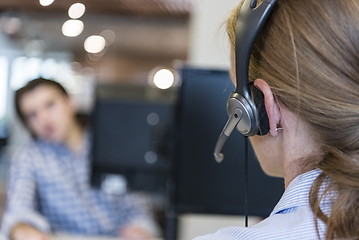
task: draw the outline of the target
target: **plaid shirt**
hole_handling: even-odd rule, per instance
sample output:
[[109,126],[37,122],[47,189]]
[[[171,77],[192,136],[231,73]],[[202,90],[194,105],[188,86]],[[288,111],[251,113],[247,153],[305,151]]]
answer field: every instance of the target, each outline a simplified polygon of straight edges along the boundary
[[90,163],[88,154],[89,150],[89,138],[86,133],[82,154],[75,154],[63,145],[55,144],[39,140],[32,141],[15,153],[11,163],[7,207],[3,220],[2,231],[6,239],[12,226],[20,222],[26,222],[45,232],[57,232],[86,235],[101,235],[116,236],[123,225],[131,223],[136,224],[146,228],[155,234],[156,230],[156,225],[145,211],[145,207],[140,204],[140,200],[131,195],[111,195],[90,187],[89,180]]

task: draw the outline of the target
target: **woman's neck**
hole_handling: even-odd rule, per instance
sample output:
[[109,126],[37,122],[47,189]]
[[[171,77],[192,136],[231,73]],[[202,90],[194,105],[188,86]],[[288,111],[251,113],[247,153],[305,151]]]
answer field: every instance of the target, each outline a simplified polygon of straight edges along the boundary
[[308,156],[304,158],[299,158],[292,162],[287,162],[287,164],[285,164],[284,178],[285,184],[285,188],[287,188],[290,183],[293,179],[302,174],[306,172],[308,172],[315,169],[315,165],[322,159],[322,154],[318,153],[313,153]]

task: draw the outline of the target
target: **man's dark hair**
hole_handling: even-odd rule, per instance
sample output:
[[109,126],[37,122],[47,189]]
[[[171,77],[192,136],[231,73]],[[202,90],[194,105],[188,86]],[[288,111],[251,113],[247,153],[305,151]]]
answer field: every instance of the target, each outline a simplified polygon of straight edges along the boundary
[[42,78],[38,78],[30,81],[24,86],[16,91],[15,94],[15,109],[18,116],[20,120],[25,127],[27,127],[27,125],[25,117],[23,113],[20,108],[20,102],[22,98],[25,94],[30,92],[41,86],[50,86],[57,89],[60,93],[66,96],[69,96],[67,92],[63,86],[59,83],[55,81],[48,79]]

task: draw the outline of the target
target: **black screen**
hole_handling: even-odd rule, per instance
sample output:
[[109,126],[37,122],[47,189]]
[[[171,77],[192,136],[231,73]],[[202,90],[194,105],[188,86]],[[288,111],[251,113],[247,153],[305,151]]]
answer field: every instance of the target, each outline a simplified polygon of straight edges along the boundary
[[[244,182],[245,166],[245,141],[243,136],[235,130],[226,143],[222,151],[225,157],[222,163],[218,164],[214,159],[213,153],[216,142],[227,120],[226,105],[227,98],[233,90],[233,85],[227,71],[200,69],[185,67],[180,72],[182,84],[178,100],[175,123],[176,129],[175,160],[173,168],[174,180],[174,208],[177,213],[184,213],[188,212],[197,213],[230,214],[245,214],[245,186]],[[249,166],[248,205],[247,211],[249,215],[268,216],[283,193],[284,187],[283,180],[266,176],[261,169],[252,149],[248,143]]]
[[98,90],[91,119],[92,137],[92,182],[94,186],[100,186],[104,178],[109,174],[120,174],[126,177],[129,190],[137,191],[164,192],[170,163],[169,156],[166,145],[166,141],[172,120],[173,103],[168,102],[156,99],[149,99],[143,96],[143,87],[137,87],[140,93],[137,97],[133,95],[129,97],[125,95],[130,93],[127,90],[117,86],[108,86]]

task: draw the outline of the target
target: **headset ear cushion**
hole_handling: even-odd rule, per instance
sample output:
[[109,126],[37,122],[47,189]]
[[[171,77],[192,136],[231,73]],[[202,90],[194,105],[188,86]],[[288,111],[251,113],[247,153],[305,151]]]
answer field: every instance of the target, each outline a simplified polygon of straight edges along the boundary
[[256,87],[255,88],[254,84],[250,84],[251,95],[254,103],[257,109],[258,113],[258,118],[259,130],[257,134],[258,135],[266,135],[269,131],[269,121],[268,116],[266,112],[265,106],[264,97],[263,93]]

